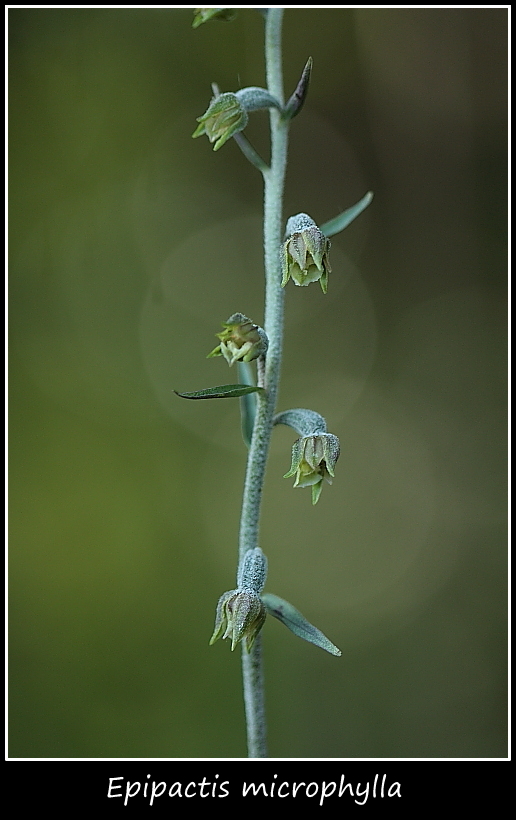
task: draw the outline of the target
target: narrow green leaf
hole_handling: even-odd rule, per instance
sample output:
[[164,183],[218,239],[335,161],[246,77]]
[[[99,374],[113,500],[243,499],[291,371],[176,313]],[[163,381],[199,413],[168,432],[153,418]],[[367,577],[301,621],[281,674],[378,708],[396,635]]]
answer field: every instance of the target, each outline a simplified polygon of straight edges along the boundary
[[193,392],[181,393],[174,390],[175,394],[183,398],[192,399],[202,399],[221,398],[238,397],[252,392],[263,391],[263,388],[242,384],[232,384],[230,385],[222,385]]
[[344,211],[336,217],[323,224],[320,228],[321,232],[328,238],[342,231],[357,217],[363,212],[373,199],[373,194],[370,190],[362,199],[353,206]]
[[341,656],[341,651],[318,629],[307,621],[301,613],[292,605],[283,599],[273,594],[268,593],[261,596],[263,602],[269,614],[275,617],[288,627],[294,634],[336,656]]
[[[251,393],[243,395],[240,399],[241,423],[242,435],[245,443],[248,448],[250,447],[255,420],[257,396]],[[250,386],[254,386],[254,377],[252,368],[249,363],[238,361],[237,364],[238,372],[238,376],[241,382]]]

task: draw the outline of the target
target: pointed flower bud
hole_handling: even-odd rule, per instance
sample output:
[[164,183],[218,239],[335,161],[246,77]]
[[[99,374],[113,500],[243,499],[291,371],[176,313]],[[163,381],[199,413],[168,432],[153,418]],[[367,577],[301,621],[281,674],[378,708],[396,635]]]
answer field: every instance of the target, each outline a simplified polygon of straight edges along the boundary
[[228,92],[213,98],[205,114],[198,118],[199,125],[193,134],[194,138],[206,134],[211,143],[215,143],[213,151],[218,151],[234,134],[243,130],[248,122],[248,116],[245,108],[234,93]]
[[235,361],[249,362],[266,353],[268,346],[268,338],[264,331],[247,317],[239,313],[234,313],[223,325],[225,330],[215,335],[220,339],[220,343],[207,357],[223,356],[231,367]]
[[294,488],[312,486],[312,503],[316,504],[322,490],[323,478],[331,485],[334,474],[334,468],[340,453],[340,447],[338,438],[330,433],[318,433],[314,435],[304,436],[295,442],[292,449],[292,463],[290,471],[285,474],[285,478],[295,476]]
[[230,21],[234,19],[236,15],[236,9],[221,7],[223,8],[194,8],[194,19],[192,25],[193,28],[197,28],[202,24],[212,19],[227,21]]
[[231,637],[231,648],[233,651],[237,643],[244,640],[247,651],[250,652],[257,635],[262,627],[266,617],[266,609],[258,593],[250,589],[243,588],[229,591],[223,594],[218,602],[214,632],[210,640],[210,646],[220,638],[225,639]]
[[285,119],[293,119],[301,110],[304,104],[308,90],[313,62],[310,56],[305,66],[301,77],[296,88],[286,104],[283,115]]
[[331,243],[307,214],[301,213],[288,219],[286,230],[286,238],[282,248],[282,288],[286,285],[291,276],[297,286],[305,286],[316,281],[320,281],[322,290],[326,294],[328,275],[331,271],[328,255]]

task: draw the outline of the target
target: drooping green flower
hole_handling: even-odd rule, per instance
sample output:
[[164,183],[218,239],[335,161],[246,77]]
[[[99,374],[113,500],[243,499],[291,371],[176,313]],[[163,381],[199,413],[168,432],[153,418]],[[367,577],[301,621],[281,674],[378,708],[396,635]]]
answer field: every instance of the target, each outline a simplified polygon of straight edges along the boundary
[[249,362],[266,353],[268,346],[268,339],[264,331],[243,314],[235,313],[223,325],[225,329],[220,333],[215,335],[220,339],[220,343],[207,357],[223,356],[231,367],[236,361]]
[[292,462],[290,470],[285,474],[285,478],[295,476],[294,487],[312,487],[312,503],[316,504],[322,491],[323,479],[331,485],[334,474],[334,468],[340,453],[340,447],[338,438],[330,433],[317,433],[319,434],[304,436],[295,442],[292,449]]
[[250,652],[257,635],[262,627],[266,617],[266,609],[258,593],[251,589],[244,588],[229,591],[223,594],[219,600],[217,607],[215,626],[213,634],[210,640],[210,646],[220,638],[225,639],[231,637],[231,647],[233,651],[238,642],[244,640],[247,651]]
[[243,130],[248,122],[248,115],[246,109],[237,96],[230,91],[213,98],[205,114],[198,118],[199,125],[191,137],[195,138],[206,133],[211,143],[215,143],[213,151],[217,151],[235,134]]
[[221,7],[223,8],[194,8],[194,19],[192,25],[193,28],[197,28],[202,24],[212,19],[224,21],[230,21],[234,19],[236,15],[236,9]]
[[288,220],[286,228],[286,238],[282,248],[282,278],[281,287],[285,286],[291,277],[297,286],[306,286],[313,282],[319,281],[323,292],[327,292],[328,275],[331,271],[328,255],[331,243],[307,214],[301,213]]

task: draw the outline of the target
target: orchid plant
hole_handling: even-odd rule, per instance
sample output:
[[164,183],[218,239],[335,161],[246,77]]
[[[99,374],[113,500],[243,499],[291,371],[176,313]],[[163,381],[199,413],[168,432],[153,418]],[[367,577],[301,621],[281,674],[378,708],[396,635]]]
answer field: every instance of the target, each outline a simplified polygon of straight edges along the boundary
[[[297,86],[285,102],[282,75],[282,32],[283,8],[259,9],[265,20],[265,53],[267,88],[252,87],[221,93],[216,85],[212,85],[213,97],[205,113],[198,118],[193,137],[207,136],[216,152],[233,138],[244,155],[262,173],[264,185],[264,244],[265,304],[263,328],[242,313],[234,313],[223,324],[224,330],[216,335],[220,342],[207,356],[222,356],[230,367],[236,363],[240,381],[176,395],[187,399],[240,398],[243,437],[248,449],[240,526],[237,587],[221,595],[217,606],[215,625],[210,644],[229,637],[233,651],[239,642],[242,646],[243,680],[249,758],[267,757],[261,641],[267,614],[277,618],[295,634],[336,656],[342,653],[321,631],[308,622],[294,606],[272,593],[263,593],[267,575],[267,559],[259,544],[259,523],[261,499],[271,434],[277,424],[290,426],[300,436],[293,445],[291,467],[284,477],[295,477],[294,488],[311,487],[312,504],[319,502],[324,481],[331,484],[340,450],[337,436],[328,432],[324,417],[312,410],[301,408],[275,412],[282,355],[285,288],[290,281],[303,288],[318,281],[324,294],[328,290],[330,237],[346,228],[371,202],[372,193],[368,192],[358,203],[319,227],[307,213],[293,215],[284,224],[282,209],[290,122],[300,113],[306,98],[312,69],[312,58],[308,59]],[[271,147],[269,163],[262,159],[243,133],[248,123],[250,112],[269,110]],[[194,10],[193,28],[212,20],[233,20],[236,10],[224,8],[199,8]]]

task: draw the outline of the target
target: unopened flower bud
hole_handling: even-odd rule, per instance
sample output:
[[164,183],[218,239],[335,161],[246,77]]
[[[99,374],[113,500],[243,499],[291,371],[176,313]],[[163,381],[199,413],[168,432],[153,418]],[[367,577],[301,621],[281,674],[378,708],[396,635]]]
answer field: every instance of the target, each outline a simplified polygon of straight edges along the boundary
[[304,436],[295,442],[292,449],[292,464],[289,472],[285,474],[285,478],[295,476],[294,488],[312,486],[312,503],[316,505],[321,492],[324,478],[330,485],[334,476],[334,468],[340,453],[340,447],[338,438],[330,433],[317,433],[319,434]]
[[268,338],[264,331],[247,317],[239,313],[234,313],[223,325],[225,330],[216,335],[220,340],[220,344],[208,354],[208,358],[223,355],[230,366],[236,361],[249,362],[266,353],[268,346]]
[[291,276],[297,286],[306,286],[312,282],[319,281],[323,292],[326,294],[328,275],[331,271],[328,255],[331,243],[314,222],[307,214],[302,213],[288,219],[286,230],[286,238],[282,248],[282,288],[286,285]]
[[257,635],[262,627],[266,617],[266,609],[258,593],[250,589],[243,588],[224,593],[219,600],[217,608],[215,627],[211,640],[210,645],[222,637],[222,639],[231,638],[231,648],[233,651],[238,642],[245,640],[246,650],[250,652]]

